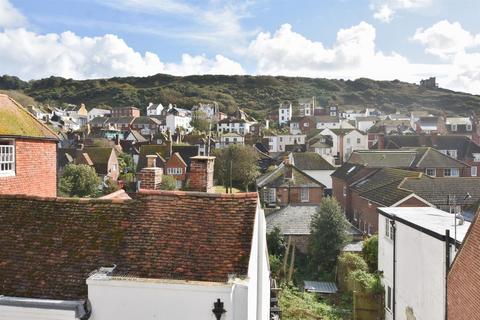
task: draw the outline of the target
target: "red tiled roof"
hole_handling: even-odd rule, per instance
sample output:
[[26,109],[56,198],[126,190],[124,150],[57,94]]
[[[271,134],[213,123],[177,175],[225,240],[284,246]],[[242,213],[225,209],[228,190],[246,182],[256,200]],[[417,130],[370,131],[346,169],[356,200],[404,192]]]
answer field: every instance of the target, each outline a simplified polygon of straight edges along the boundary
[[173,191],[142,191],[132,200],[69,199],[63,198],[39,198],[23,196],[0,196],[0,288],[2,294],[11,296],[60,299],[74,299],[85,298],[87,294],[86,279],[89,273],[102,266],[117,265],[117,272],[146,278],[173,279],[226,282],[229,274],[247,275],[258,193],[248,193],[228,195]]

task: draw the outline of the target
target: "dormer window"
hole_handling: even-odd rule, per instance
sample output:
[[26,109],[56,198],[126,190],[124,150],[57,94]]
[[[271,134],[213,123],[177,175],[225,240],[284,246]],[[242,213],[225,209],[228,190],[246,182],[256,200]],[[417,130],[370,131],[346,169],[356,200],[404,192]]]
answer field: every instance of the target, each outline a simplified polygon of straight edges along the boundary
[[0,177],[15,176],[15,147],[14,140],[0,140]]
[[471,124],[467,124],[466,126],[466,130],[468,131],[472,131],[472,125]]
[[457,131],[457,125],[456,124],[452,124],[451,129],[452,127],[452,131]]

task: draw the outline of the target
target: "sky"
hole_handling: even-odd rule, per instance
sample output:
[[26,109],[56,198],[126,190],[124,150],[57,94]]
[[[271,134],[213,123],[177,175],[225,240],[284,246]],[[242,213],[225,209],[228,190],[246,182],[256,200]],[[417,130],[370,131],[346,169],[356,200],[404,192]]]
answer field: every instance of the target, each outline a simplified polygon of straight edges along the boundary
[[117,76],[144,76],[160,73],[179,75],[204,74],[238,74],[299,76],[344,79],[353,79],[364,77],[380,80],[399,80],[418,83],[420,79],[436,76],[441,87],[480,95],[480,25],[478,18],[480,1],[474,0],[197,0],[0,0],[0,74],[15,75],[25,80],[44,78],[52,75],[78,79],[103,78]]

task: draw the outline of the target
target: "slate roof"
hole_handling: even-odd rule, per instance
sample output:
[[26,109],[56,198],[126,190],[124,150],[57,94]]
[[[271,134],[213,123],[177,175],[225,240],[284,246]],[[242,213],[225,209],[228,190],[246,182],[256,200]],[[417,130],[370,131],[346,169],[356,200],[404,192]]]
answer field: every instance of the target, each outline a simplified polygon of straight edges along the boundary
[[[456,196],[457,205],[467,206],[475,204],[480,200],[480,177],[429,177],[424,175],[419,178],[407,178],[398,186],[402,189],[411,191],[418,195],[429,202],[437,206],[445,206],[449,205],[448,200],[448,195]],[[463,200],[468,192],[471,196],[471,198]]]
[[133,136],[136,140],[138,142],[145,142],[148,140],[146,139],[136,130],[130,130],[130,132],[129,133],[133,135]]
[[[385,136],[385,149],[398,149],[404,147],[432,147],[438,150],[457,150],[457,159],[464,160],[468,158],[473,158],[473,153],[480,153],[480,147],[469,138],[464,136],[449,135],[443,136],[431,135],[427,136],[411,135],[407,135],[403,136]],[[376,149],[376,146],[372,147]]]
[[121,274],[144,278],[226,282],[229,274],[234,273],[240,276],[247,274],[258,198],[258,193],[241,193],[232,195],[171,191],[143,191],[133,200],[117,200],[45,198],[0,195],[0,249],[0,292],[7,296],[54,299],[83,299],[87,297],[86,279],[91,272],[103,266],[117,265],[116,271]]
[[[262,176],[257,179],[257,186],[260,188],[267,186],[271,188],[286,187],[321,187],[325,188],[325,185],[311,177],[296,167],[288,164],[286,165],[282,163],[275,171],[266,174]],[[285,177],[290,169],[292,173],[292,178],[290,179]]]
[[317,212],[318,206],[300,205],[298,206],[290,205],[285,207],[266,216],[267,229],[267,233],[271,232],[274,228],[278,227],[283,235],[310,235],[310,226],[313,215]]
[[115,152],[113,148],[105,147],[85,147],[82,151],[85,153],[87,153],[92,162],[97,174],[101,174],[105,175],[108,174],[108,162],[112,153]]
[[[162,158],[167,159],[168,157],[168,146],[166,145],[149,144],[140,146],[140,153],[137,167],[137,171],[139,171],[147,166],[147,162],[146,155],[152,155],[159,154]],[[183,145],[172,145],[172,154],[178,152],[187,165],[187,171],[190,167],[191,157],[198,156],[199,150],[198,152],[199,146]]]
[[337,169],[330,176],[344,181],[349,184],[353,182],[378,170],[378,169],[366,167],[362,165],[350,163],[347,162]]
[[0,136],[17,137],[28,137],[49,140],[58,140],[57,134],[39,121],[18,103],[7,95],[0,94]]
[[371,175],[357,182],[352,186],[352,190],[359,194],[362,197],[381,205],[390,206],[410,195],[413,192],[398,188],[400,184],[406,177],[418,177],[422,176],[422,173],[391,168],[382,168]]
[[336,168],[326,160],[320,155],[314,152],[305,152],[303,153],[292,153],[294,165],[301,170],[333,170]]
[[143,124],[145,125],[149,125],[153,124],[160,125],[161,123],[161,121],[156,118],[148,116],[139,116],[141,117],[137,117],[133,120],[132,124],[137,125]]
[[106,123],[113,125],[116,124],[126,124],[130,125],[134,121],[136,117],[108,117]]

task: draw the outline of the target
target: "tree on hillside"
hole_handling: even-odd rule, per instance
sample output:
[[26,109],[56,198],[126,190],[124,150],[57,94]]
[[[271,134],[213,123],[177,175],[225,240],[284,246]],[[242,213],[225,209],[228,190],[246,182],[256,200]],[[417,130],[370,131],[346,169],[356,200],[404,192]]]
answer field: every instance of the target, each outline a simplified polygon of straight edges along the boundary
[[59,189],[62,196],[75,197],[96,197],[99,193],[99,187],[101,183],[100,178],[96,175],[95,169],[87,165],[79,164],[81,165],[69,164],[64,169],[64,171],[60,181]]
[[191,126],[196,130],[200,132],[203,132],[208,133],[214,126],[215,125],[211,118],[210,120],[205,112],[197,110],[192,113],[192,115]]
[[227,189],[230,185],[230,180],[235,183],[239,184],[247,191],[250,184],[252,184],[260,174],[260,169],[257,163],[258,157],[257,153],[253,147],[235,144],[227,146],[229,148],[217,149],[215,150],[214,155],[216,157],[215,164],[215,178],[219,184],[224,185]]
[[323,199],[321,204],[318,210],[312,219],[311,226],[311,231],[309,247],[309,251],[310,259],[315,269],[319,271],[328,273],[332,271],[339,253],[349,240],[349,235],[347,231],[349,225],[340,207],[335,199],[329,197]]

